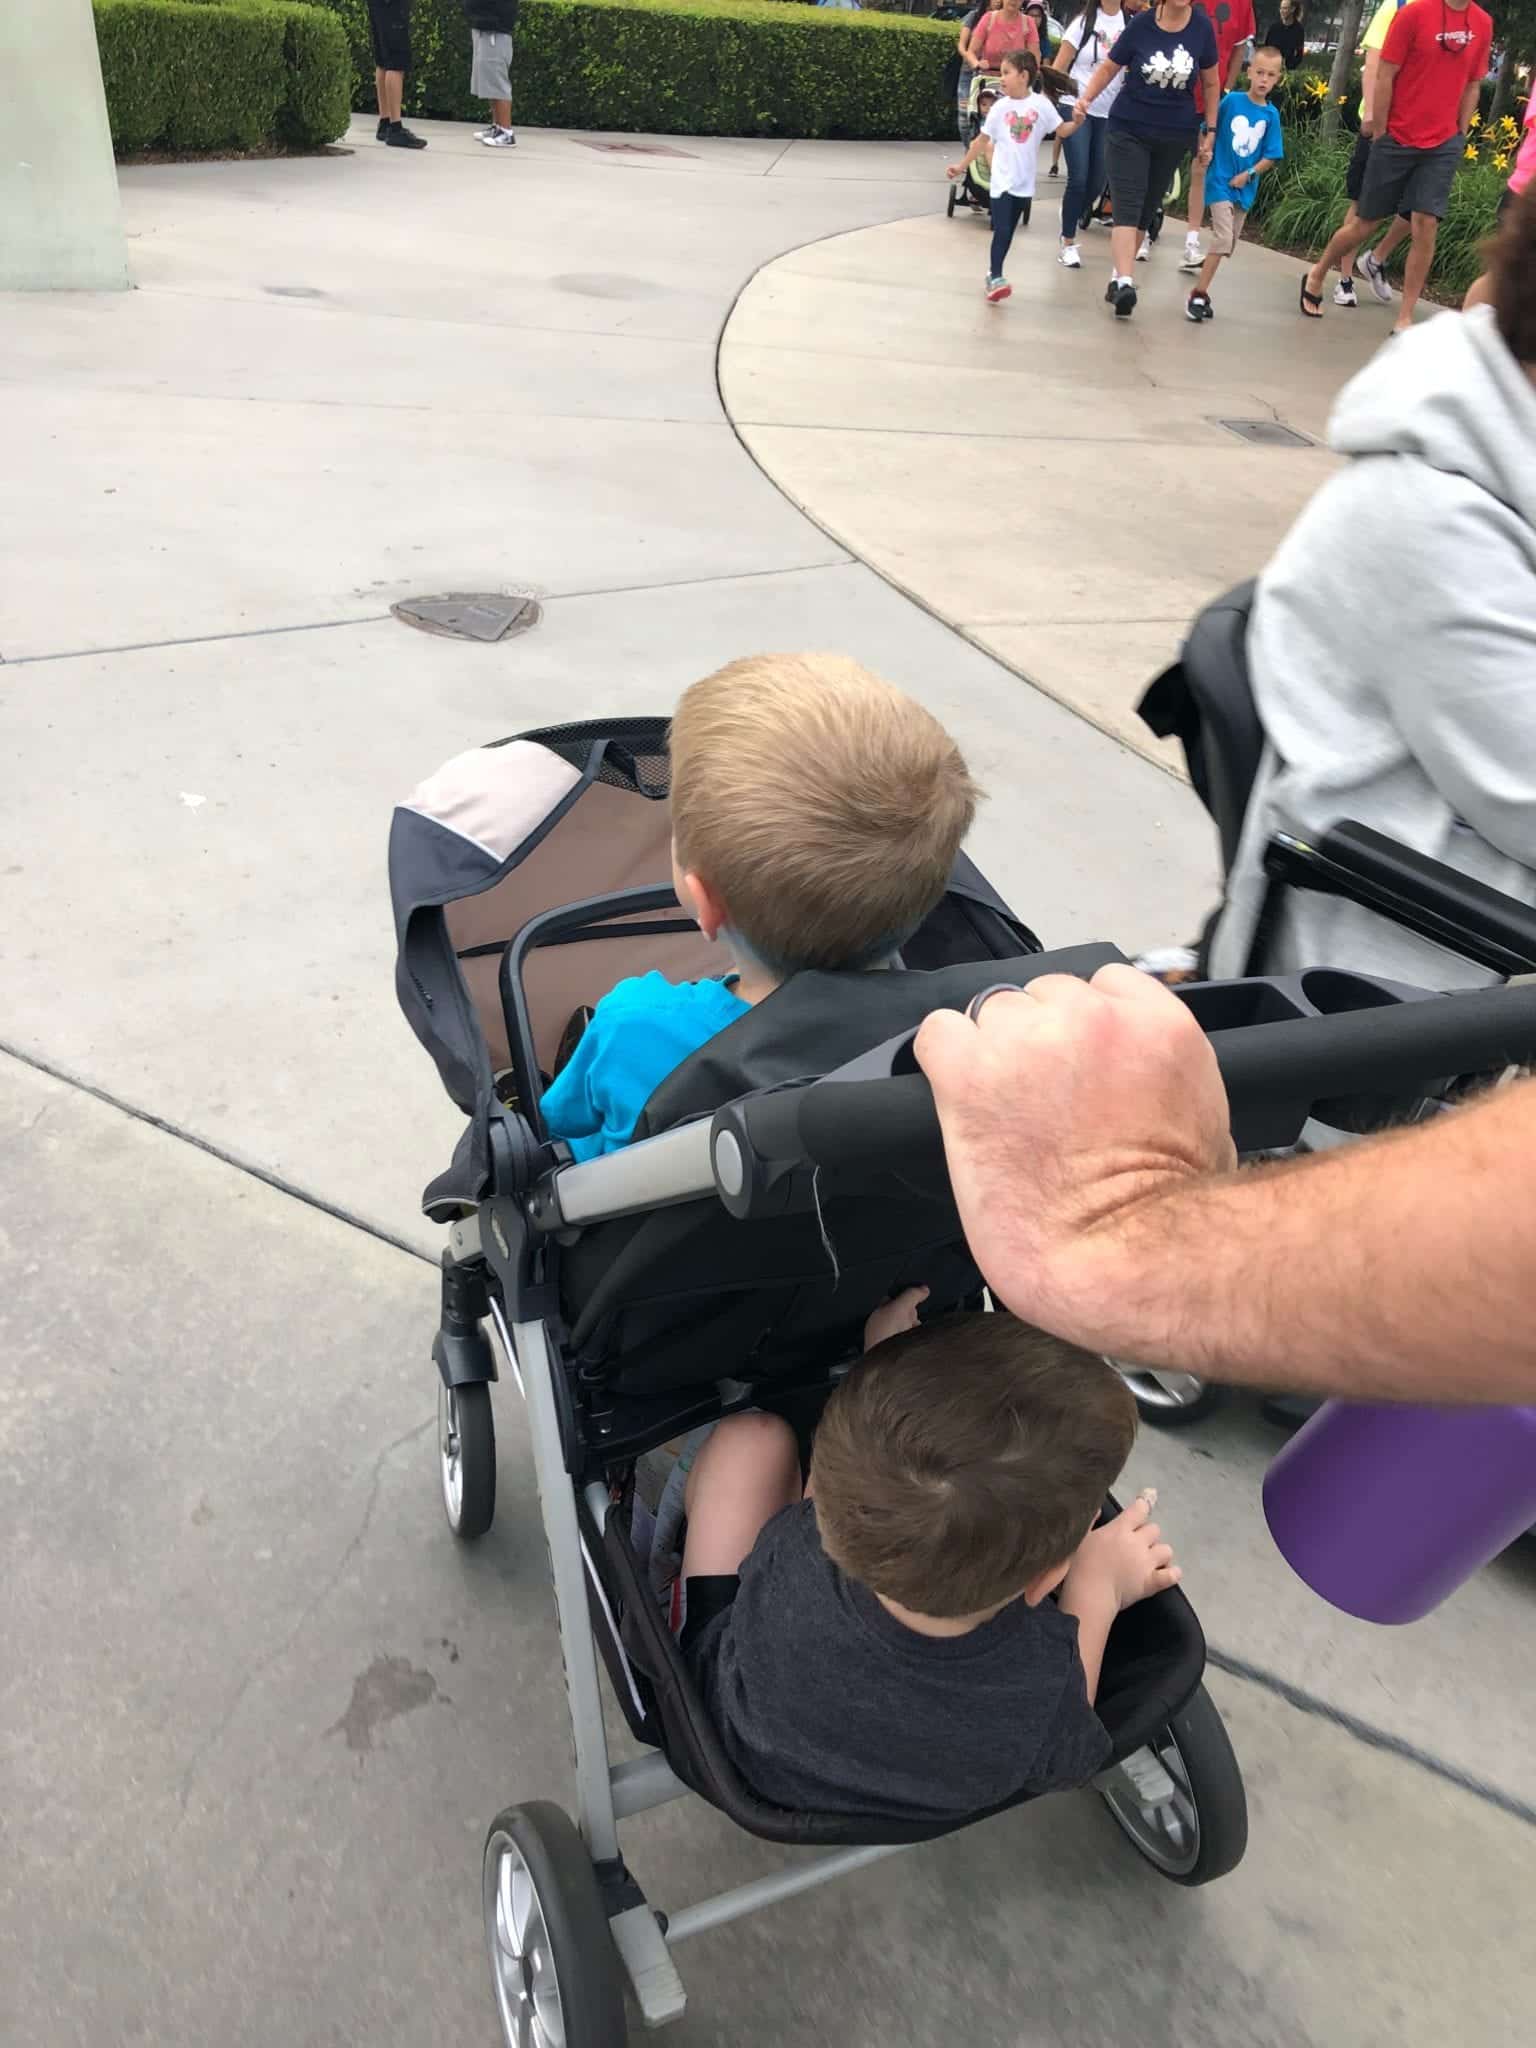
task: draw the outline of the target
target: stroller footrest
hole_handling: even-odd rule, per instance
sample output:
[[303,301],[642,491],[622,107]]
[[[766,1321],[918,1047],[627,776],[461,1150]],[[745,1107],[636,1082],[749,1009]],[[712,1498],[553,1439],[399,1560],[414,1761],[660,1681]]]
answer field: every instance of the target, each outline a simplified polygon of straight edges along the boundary
[[686,2007],[686,1993],[653,1910],[643,1902],[612,1917],[609,1923],[614,1942],[647,2028],[656,2028],[682,2016]]

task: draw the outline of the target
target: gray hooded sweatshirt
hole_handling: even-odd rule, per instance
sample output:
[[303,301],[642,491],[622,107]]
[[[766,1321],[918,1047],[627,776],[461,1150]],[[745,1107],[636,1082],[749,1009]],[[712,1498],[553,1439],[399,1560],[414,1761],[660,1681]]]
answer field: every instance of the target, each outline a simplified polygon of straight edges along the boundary
[[[1501,340],[1490,308],[1463,316],[1437,315],[1391,343],[1343,390],[1330,421],[1329,442],[1352,460],[1317,492],[1259,581],[1247,642],[1255,695],[1269,743],[1212,951],[1215,974],[1241,973],[1263,894],[1262,847],[1277,827],[1311,839],[1342,819],[1355,819],[1526,902],[1536,902],[1536,388]],[[1334,964],[1440,988],[1480,985],[1493,976],[1353,904],[1289,891],[1265,970]]]

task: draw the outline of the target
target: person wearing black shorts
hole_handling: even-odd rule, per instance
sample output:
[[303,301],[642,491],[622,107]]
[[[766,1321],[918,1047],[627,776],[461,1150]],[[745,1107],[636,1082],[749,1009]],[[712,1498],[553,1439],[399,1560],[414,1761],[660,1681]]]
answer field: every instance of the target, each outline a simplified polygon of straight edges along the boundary
[[377,140],[389,146],[411,149],[426,148],[426,140],[405,128],[401,119],[404,76],[411,67],[410,0],[368,0],[369,23],[374,57],[378,114]]
[[1430,271],[1438,232],[1491,53],[1492,19],[1475,0],[1420,0],[1397,11],[1383,41],[1370,111],[1373,134],[1353,221],[1346,221],[1301,282],[1299,309],[1305,318],[1321,318],[1321,289],[1329,269],[1368,240],[1378,224],[1393,214],[1410,214],[1412,237],[1396,331],[1407,330]]
[[[1333,296],[1335,305],[1351,308],[1358,306],[1354,283],[1354,272],[1357,264],[1379,302],[1390,304],[1395,296],[1383,273],[1383,266],[1411,230],[1411,214],[1398,213],[1383,240],[1372,250],[1352,251],[1343,257],[1340,264],[1340,277]],[[1358,134],[1346,174],[1345,188],[1350,204],[1344,224],[1348,226],[1359,221],[1358,206],[1373,139],[1370,123],[1366,117]]]

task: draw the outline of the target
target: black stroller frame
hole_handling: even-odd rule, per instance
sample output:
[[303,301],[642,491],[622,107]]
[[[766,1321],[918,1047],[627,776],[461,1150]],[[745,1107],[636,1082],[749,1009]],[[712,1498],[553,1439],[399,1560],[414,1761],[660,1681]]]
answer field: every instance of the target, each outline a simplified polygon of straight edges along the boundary
[[[620,942],[698,943],[660,884],[535,909],[509,934],[475,938],[508,914],[504,883],[540,872],[548,895],[551,839],[585,805],[612,822],[617,789],[652,800],[650,862],[667,839],[662,721],[564,728],[462,757],[397,814],[391,845],[402,1005],[469,1121],[451,1167],[426,1190],[424,1209],[448,1226],[437,1341],[440,1467],[447,1520],[462,1540],[490,1526],[496,1490],[490,1386],[506,1372],[523,1393],[551,1569],[574,1747],[573,1822],[544,1800],[508,1807],[490,1823],[482,1866],[482,1902],[495,1996],[506,2043],[612,2048],[623,2041],[625,1980],[647,2027],[680,2016],[686,1999],[672,1953],[679,1942],[950,1830],[952,1824],[791,1813],[761,1803],[737,1774],[708,1723],[630,1542],[634,1459],[698,1420],[830,1383],[829,1336],[888,1292],[886,1230],[906,1219],[894,1270],[919,1251],[948,1299],[974,1299],[977,1278],[957,1229],[932,1099],[910,1053],[921,1014],[1048,971],[1089,974],[1118,952],[1101,944],[1045,953],[973,870],[962,864],[940,916],[913,942],[907,973],[796,977],[661,1084],[629,1148],[579,1165],[545,1141],[536,1106],[542,1050],[551,1041],[529,988]],[[1536,1056],[1536,987],[1442,996],[1331,972],[1195,985],[1181,992],[1216,1046],[1243,1152],[1293,1144],[1318,1097]],[[1178,1589],[1123,1615],[1112,1635],[1098,1704],[1115,1746],[1097,1787],[1137,1851],[1174,1882],[1199,1885],[1232,1868],[1247,1842],[1243,1784],[1218,1714],[1200,1685],[1205,1643]],[[620,1823],[691,1790],[764,1839],[821,1848],[822,1854],[663,1916],[648,1901],[621,1853]],[[539,750],[540,816],[496,840],[458,799],[478,777],[501,799],[519,747]],[[599,1649],[620,1709],[648,1754],[613,1764],[605,1735]],[[692,1240],[711,1280],[683,1297],[646,1277]],[[806,1266],[804,1248],[831,1228],[851,1249],[839,1276]],[[803,1027],[822,1035],[830,982],[837,1028],[826,1065],[807,1064]],[[740,1353],[721,1352],[726,1329],[745,1333]],[[510,1058],[492,1081],[500,1029]],[[859,1240],[862,1209],[879,1211]]]

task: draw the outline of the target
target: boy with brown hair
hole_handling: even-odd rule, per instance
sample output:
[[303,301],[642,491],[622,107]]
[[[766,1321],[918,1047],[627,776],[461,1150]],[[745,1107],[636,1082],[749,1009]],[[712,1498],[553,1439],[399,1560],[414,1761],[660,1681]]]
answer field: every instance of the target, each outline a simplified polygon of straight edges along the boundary
[[1106,1361],[999,1313],[964,1314],[919,1327],[917,1288],[877,1311],[866,1326],[866,1354],[831,1395],[816,1436],[804,1496],[796,1436],[779,1417],[753,1412],[724,1419],[699,1448],[687,1481],[688,1522],[678,1602],[682,1651],[729,1754],[758,1797],[788,1808],[906,1819],[959,1820],[1019,1795],[1084,1783],[1109,1761],[1110,1741],[1093,1708],[1108,1631],[1121,1609],[1177,1583],[1180,1575],[1151,1515],[1150,1489],[1112,1521],[1092,1526],[1135,1438],[1135,1401]]
[[604,998],[539,1105],[549,1136],[566,1140],[577,1159],[589,1159],[627,1144],[642,1109],[660,1082],[691,1053],[801,969],[860,970],[886,965],[940,900],[979,794],[955,742],[922,706],[845,656],[789,653],[742,658],[688,688],[679,703],[670,730],[674,884],[679,902],[710,940],[721,939],[734,957],[735,971],[720,979],[674,984],[655,972],[621,981]]

